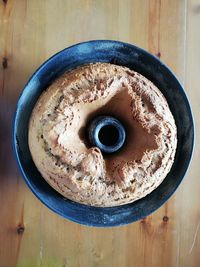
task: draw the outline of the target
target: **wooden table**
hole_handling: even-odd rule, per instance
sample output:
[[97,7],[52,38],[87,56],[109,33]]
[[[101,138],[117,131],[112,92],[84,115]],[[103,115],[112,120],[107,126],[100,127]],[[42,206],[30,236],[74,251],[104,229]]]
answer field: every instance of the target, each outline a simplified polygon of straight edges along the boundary
[[[0,158],[0,267],[79,267],[181,267],[200,267],[200,142],[200,121],[198,117],[200,109],[200,0],[194,0],[56,0],[0,0]],[[132,43],[144,48],[162,59],[176,74],[184,86],[191,102],[196,122],[196,146],[192,163],[184,181],[171,199],[155,213],[143,220],[127,226],[107,229],[99,229],[82,226],[66,220],[53,213],[41,203],[30,191],[25,184],[17,168],[12,151],[11,140],[12,121],[18,96],[27,80],[35,69],[45,60],[58,51],[72,44],[91,39],[114,39]]]

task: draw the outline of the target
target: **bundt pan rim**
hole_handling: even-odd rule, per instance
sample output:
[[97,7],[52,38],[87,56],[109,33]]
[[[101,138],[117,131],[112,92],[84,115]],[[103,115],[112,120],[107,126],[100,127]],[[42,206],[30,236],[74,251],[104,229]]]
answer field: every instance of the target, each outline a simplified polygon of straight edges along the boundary
[[[17,162],[23,177],[28,186],[40,201],[53,211],[58,214],[72,221],[89,226],[104,227],[110,227],[128,224],[141,219],[152,213],[164,204],[175,191],[184,177],[189,165],[192,155],[194,143],[194,124],[191,109],[186,95],[182,86],[170,69],[157,58],[146,51],[131,44],[110,40],[94,40],[76,44],[65,49],[52,56],[39,67],[26,84],[19,98],[16,108],[13,127],[13,147]],[[41,176],[34,164],[31,157],[28,145],[28,123],[31,112],[40,94],[59,76],[66,70],[70,70],[81,65],[96,62],[107,62],[128,67],[140,73],[154,83],[160,90],[166,98],[177,125],[178,142],[175,160],[170,172],[158,188],[145,197],[132,203],[126,204],[121,206],[105,208],[89,206],[68,200],[54,190]]]

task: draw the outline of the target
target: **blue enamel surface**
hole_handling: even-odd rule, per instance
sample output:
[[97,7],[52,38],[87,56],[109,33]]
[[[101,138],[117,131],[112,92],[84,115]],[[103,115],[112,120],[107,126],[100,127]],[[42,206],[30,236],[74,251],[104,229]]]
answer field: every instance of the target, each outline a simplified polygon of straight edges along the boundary
[[[118,151],[123,145],[125,141],[126,135],[124,127],[120,121],[115,118],[108,116],[98,116],[98,117],[94,119],[91,123],[89,127],[89,138],[91,143],[95,146],[99,147],[100,150],[105,153],[113,153]],[[107,125],[115,127],[118,133],[118,139],[115,144],[111,145],[107,145],[103,144],[99,138],[99,133],[101,129],[105,126],[109,126]],[[107,135],[109,135],[109,131],[108,130]]]
[[[171,71],[157,58],[145,51],[133,45],[115,41],[100,40],[81,43],[65,49],[52,57],[48,60],[35,72],[26,85],[20,97],[17,105],[14,123],[13,136],[14,147],[16,158],[25,181],[34,194],[47,206],[56,213],[75,222],[91,226],[108,227],[122,225],[130,223],[140,219],[148,215],[160,207],[174,192],[184,177],[190,161],[193,149],[194,139],[194,129],[193,120],[190,107],[187,98],[181,85]],[[144,198],[133,203],[121,206],[108,208],[98,208],[80,204],[66,199],[45,182],[36,168],[31,157],[28,145],[28,123],[31,112],[40,94],[59,76],[65,71],[90,62],[108,62],[128,67],[142,74],[154,83],[162,92],[167,100],[176,122],[178,135],[178,144],[174,163],[170,172],[160,186],[150,194]]]

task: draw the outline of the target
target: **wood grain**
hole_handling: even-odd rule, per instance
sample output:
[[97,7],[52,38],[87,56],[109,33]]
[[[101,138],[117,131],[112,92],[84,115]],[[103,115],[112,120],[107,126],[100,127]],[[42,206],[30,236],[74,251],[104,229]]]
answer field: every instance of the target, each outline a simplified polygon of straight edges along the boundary
[[[0,267],[46,267],[96,267],[100,266],[107,267],[133,267],[200,267],[200,210],[199,199],[200,181],[199,177],[200,169],[199,165],[200,151],[200,122],[198,115],[200,108],[199,72],[200,66],[200,30],[200,0],[194,0],[56,0],[0,0],[0,157],[0,216],[1,220],[0,233]],[[196,147],[190,169],[187,174],[185,179],[175,194],[167,203],[152,215],[138,222],[127,226],[107,229],[100,229],[81,226],[61,218],[42,205],[30,191],[23,181],[16,166],[11,146],[11,133],[16,101],[24,85],[31,74],[43,61],[56,52],[72,44],[90,39],[114,39],[132,43],[144,48],[162,59],[173,70],[184,85],[191,102],[196,122]]]

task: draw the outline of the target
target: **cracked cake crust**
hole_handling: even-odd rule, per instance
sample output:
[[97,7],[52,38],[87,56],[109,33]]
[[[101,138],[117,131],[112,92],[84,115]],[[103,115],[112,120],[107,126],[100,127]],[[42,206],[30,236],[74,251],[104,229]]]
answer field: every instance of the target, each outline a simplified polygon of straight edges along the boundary
[[[65,197],[77,202],[94,206],[109,207],[130,203],[147,195],[159,186],[169,172],[173,163],[177,144],[177,134],[175,122],[165,98],[156,86],[140,74],[127,68],[106,63],[95,63],[82,66],[65,73],[60,77],[42,93],[33,110],[29,124],[29,146],[34,163],[43,177],[51,186]],[[85,136],[86,125],[91,118],[103,114],[113,115],[125,124],[127,131],[127,140],[122,150],[111,155],[103,155],[97,147],[90,147]]]

